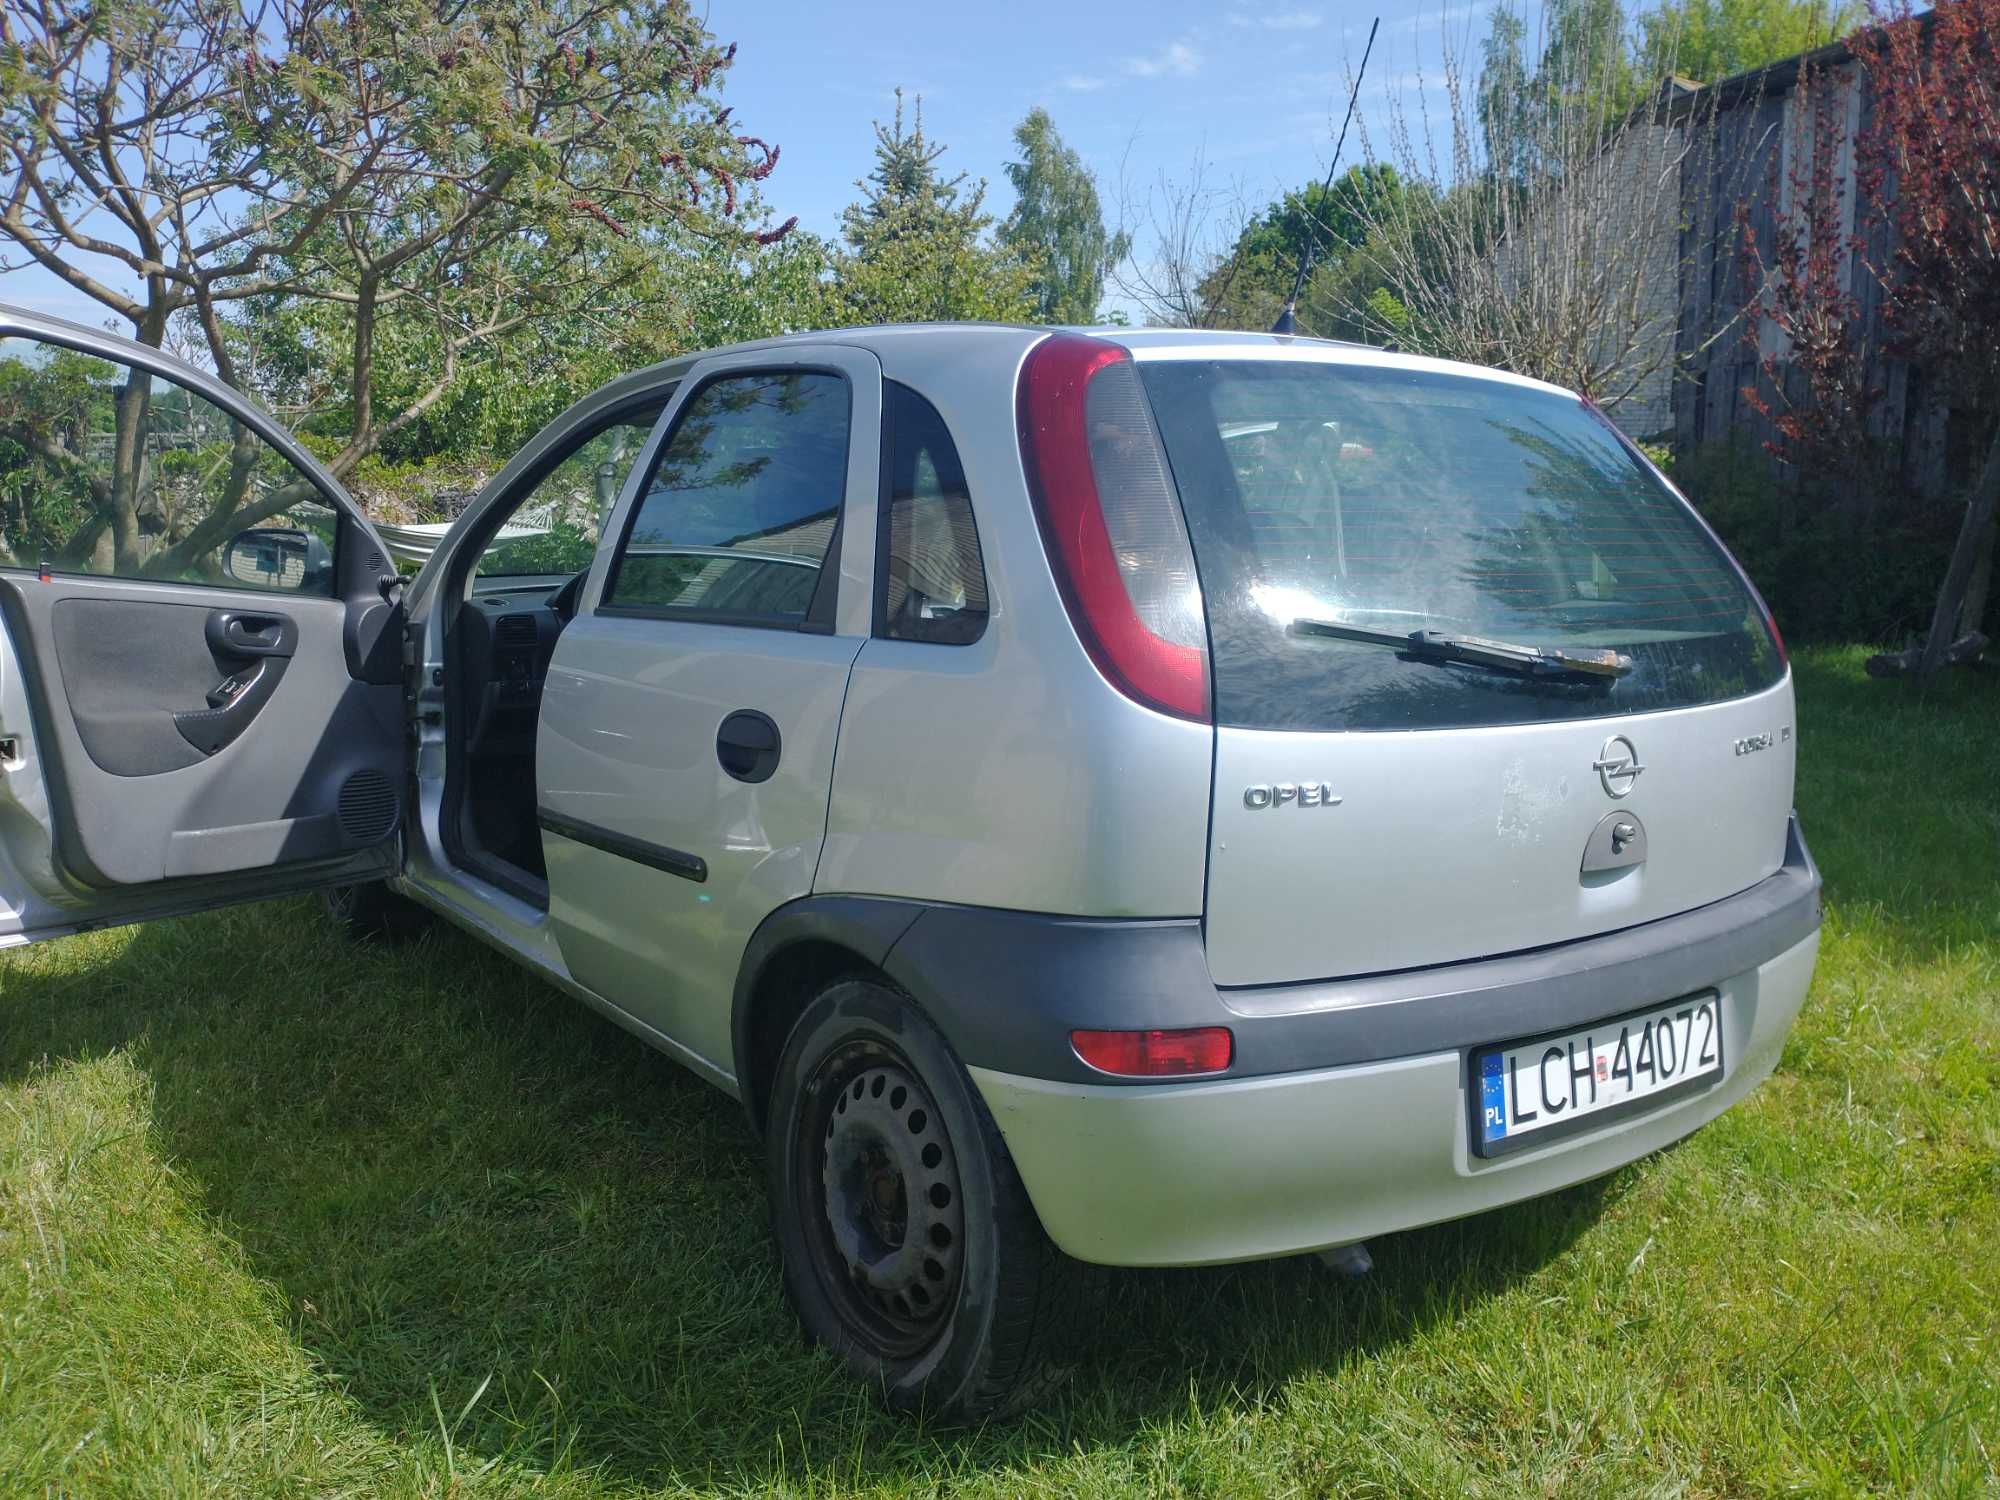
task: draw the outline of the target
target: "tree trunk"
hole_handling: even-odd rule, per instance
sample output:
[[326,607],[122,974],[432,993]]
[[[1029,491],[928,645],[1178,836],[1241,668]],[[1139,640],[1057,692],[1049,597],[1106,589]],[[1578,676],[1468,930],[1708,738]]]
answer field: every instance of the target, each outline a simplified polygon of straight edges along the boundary
[[1981,631],[1986,616],[1994,564],[1996,538],[2000,538],[2000,521],[1987,526],[1961,611],[1959,630],[1962,634]]
[[301,476],[258,497],[235,510],[213,509],[188,535],[173,545],[156,550],[145,570],[146,577],[172,577],[194,566],[208,553],[222,546],[235,531],[251,527],[300,503],[320,501],[320,493],[311,481]]
[[147,446],[150,409],[150,374],[133,366],[115,396],[115,431],[109,519],[115,570],[127,576],[138,573],[139,561],[138,505]]
[[[152,385],[152,376],[137,366],[128,366],[125,380],[114,397],[114,451],[107,514],[112,570],[128,576],[136,575],[141,563],[138,509],[147,487]],[[153,286],[154,295],[134,334],[138,343],[157,349],[163,344],[167,312],[160,306],[159,287]]]
[[[1912,675],[1917,671],[1923,654],[1923,646],[1915,646],[1899,653],[1874,655],[1866,659],[1865,668],[1868,675],[1882,678]],[[1983,633],[1975,631],[1961,637],[1947,648],[1942,661],[1947,665],[1978,662],[1990,641]]]
[[1928,676],[1940,666],[1954,638],[1962,607],[1970,588],[1982,548],[1990,544],[1990,534],[2000,502],[2000,428],[1996,430],[1973,491],[1943,584],[1918,670],[1919,677]]

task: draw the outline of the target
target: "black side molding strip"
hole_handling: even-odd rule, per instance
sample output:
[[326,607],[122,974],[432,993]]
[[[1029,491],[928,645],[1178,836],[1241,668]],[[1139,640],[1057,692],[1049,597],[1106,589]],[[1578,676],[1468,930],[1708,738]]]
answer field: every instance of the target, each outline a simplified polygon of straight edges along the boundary
[[1068,1042],[1072,1029],[1226,1025],[1235,1038],[1235,1058],[1221,1079],[1276,1075],[1483,1047],[1573,1029],[1715,988],[1791,949],[1820,927],[1820,876],[1793,821],[1782,868],[1755,886],[1700,908],[1621,930],[1526,952],[1379,975],[1253,988],[1217,989],[1207,966],[1200,919],[1087,918],[968,907],[894,898],[820,895],[800,898],[768,916],[750,941],[736,991],[738,1078],[752,1078],[749,1014],[761,972],[792,942],[833,941],[880,968],[919,1003],[968,1065],[1026,1077],[1099,1086],[1158,1087],[1158,1081],[1116,1078],[1087,1069]]
[[707,881],[708,870],[704,859],[690,853],[636,839],[544,809],[537,809],[539,827],[550,833],[697,883]]

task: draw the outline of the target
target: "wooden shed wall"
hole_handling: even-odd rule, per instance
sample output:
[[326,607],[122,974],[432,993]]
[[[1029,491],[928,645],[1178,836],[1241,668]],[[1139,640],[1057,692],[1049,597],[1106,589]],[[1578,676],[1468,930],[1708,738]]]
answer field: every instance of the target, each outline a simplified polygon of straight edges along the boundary
[[[1741,222],[1747,221],[1768,258],[1789,193],[1790,151],[1804,149],[1813,111],[1800,87],[1801,77],[1851,92],[1851,107],[1830,111],[1844,135],[1842,182],[1850,217],[1859,196],[1852,169],[1852,138],[1865,123],[1870,105],[1868,77],[1842,48],[1836,47],[1716,88],[1729,90],[1714,107],[1713,131],[1702,129],[1683,161],[1681,183],[1679,372],[1674,399],[1674,444],[1682,452],[1732,437],[1760,450],[1777,435],[1772,422],[1745,398],[1745,388],[1769,389],[1761,367],[1762,352],[1783,353],[1782,335],[1765,325],[1761,344],[1747,336],[1744,314],[1757,289],[1757,271],[1747,260]],[[1888,229],[1864,212],[1858,216],[1867,249],[1850,260],[1850,274],[1868,352],[1869,384],[1881,392],[1870,419],[1871,432],[1894,445],[1907,494],[1935,499],[1964,477],[1951,472],[1947,440],[1949,414],[1930,396],[1922,371],[1883,352],[1882,287],[1869,267],[1886,263]]]

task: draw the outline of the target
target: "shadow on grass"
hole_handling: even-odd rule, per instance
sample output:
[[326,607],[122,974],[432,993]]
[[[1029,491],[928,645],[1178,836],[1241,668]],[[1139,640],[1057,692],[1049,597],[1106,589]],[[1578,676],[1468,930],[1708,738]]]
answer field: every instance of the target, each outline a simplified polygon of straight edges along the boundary
[[1202,1406],[1259,1404],[1301,1370],[1336,1370],[1465,1313],[1559,1255],[1603,1210],[1604,1185],[1379,1243],[1375,1276],[1349,1283],[1305,1260],[1206,1271],[1098,1274],[1080,1368],[1054,1400],[1013,1424],[942,1432],[887,1417],[824,1356],[805,1349],[780,1291],[763,1211],[760,1156],[736,1105],[590,1013],[450,930],[397,950],[352,949],[304,902],[150,925],[85,965],[12,964],[0,1000],[0,1074],[124,1047],[154,1080],[154,1144],[260,1275],[285,1293],[295,1333],[371,1424],[404,1441],[436,1437],[442,1415],[460,1459],[599,1470],[608,1478],[758,1487],[830,1472],[846,1484],[993,1469],[1099,1444],[1124,1445],[1144,1424]]

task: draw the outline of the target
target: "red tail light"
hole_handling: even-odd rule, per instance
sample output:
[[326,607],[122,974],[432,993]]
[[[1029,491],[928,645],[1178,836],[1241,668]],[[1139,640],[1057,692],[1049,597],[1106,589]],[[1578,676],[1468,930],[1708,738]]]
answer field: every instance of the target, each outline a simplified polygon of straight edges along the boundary
[[1226,1071],[1233,1058],[1233,1035],[1224,1026],[1185,1029],[1116,1031],[1072,1030],[1071,1041],[1077,1056],[1090,1067],[1109,1074],[1138,1077],[1186,1076]]
[[1753,589],[1753,595],[1763,610],[1764,620],[1774,642],[1781,664],[1788,666],[1789,662],[1788,650],[1774,616],[1760,594]]
[[1026,471],[1048,554],[1073,625],[1100,671],[1119,690],[1144,705],[1197,722],[1210,721],[1207,638],[1202,598],[1181,507],[1138,375],[1127,350],[1098,338],[1056,333],[1034,348],[1023,364],[1016,408]]

